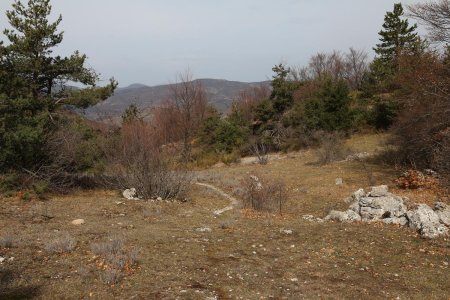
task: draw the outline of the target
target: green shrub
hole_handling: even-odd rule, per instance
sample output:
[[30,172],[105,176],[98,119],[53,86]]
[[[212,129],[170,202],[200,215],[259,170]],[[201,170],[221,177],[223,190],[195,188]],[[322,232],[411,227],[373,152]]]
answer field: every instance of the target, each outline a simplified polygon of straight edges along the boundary
[[49,192],[49,185],[47,181],[36,181],[38,182],[33,183],[32,187],[37,196],[41,199],[43,199],[45,198],[45,194]]
[[16,173],[10,173],[3,176],[0,181],[0,192],[5,193],[12,192],[16,190],[21,185],[21,181],[20,176]]

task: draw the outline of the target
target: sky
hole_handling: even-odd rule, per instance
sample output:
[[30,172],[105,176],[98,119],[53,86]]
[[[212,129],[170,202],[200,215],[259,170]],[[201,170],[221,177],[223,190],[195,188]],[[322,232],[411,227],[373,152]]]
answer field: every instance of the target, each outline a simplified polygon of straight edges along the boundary
[[[395,0],[186,0],[52,0],[53,14],[51,21],[61,14],[63,18],[60,28],[64,33],[64,40],[55,52],[61,55],[70,55],[75,49],[88,56],[88,65],[101,74],[100,79],[105,82],[113,75],[122,87],[135,83],[157,85],[175,81],[177,74],[189,68],[196,78],[211,78],[250,82],[268,80],[272,75],[272,67],[279,63],[297,66],[306,65],[310,57],[317,52],[345,51],[350,47],[365,50],[373,55],[372,47],[378,42],[378,33],[381,29],[386,11],[392,11]],[[0,29],[9,27],[5,12],[11,8],[12,0],[0,0]],[[419,1],[405,0],[404,5],[413,4]],[[6,40],[2,34],[0,40]]]

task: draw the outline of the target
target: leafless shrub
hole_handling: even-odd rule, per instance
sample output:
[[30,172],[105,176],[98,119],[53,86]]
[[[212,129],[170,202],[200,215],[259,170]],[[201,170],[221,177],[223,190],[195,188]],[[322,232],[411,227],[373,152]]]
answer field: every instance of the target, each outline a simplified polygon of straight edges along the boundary
[[287,194],[285,184],[280,180],[270,180],[256,175],[247,176],[241,183],[241,187],[243,192],[244,207],[253,209],[258,211],[275,212],[281,213],[287,198]]
[[8,233],[7,233],[0,237],[0,247],[5,248],[12,248],[14,245],[15,241],[14,236]]
[[191,177],[189,172],[178,166],[174,165],[173,161],[163,152],[153,129],[149,124],[139,120],[140,121],[130,122],[123,125],[120,138],[117,145],[109,150],[110,164],[110,171],[116,179],[116,185],[122,189],[135,188],[139,197],[146,199],[158,198],[184,200],[187,192],[190,186]]
[[328,164],[332,162],[345,159],[350,153],[349,149],[345,148],[344,143],[344,138],[343,134],[337,132],[329,133],[320,131],[315,133],[317,140],[319,141],[320,147],[316,149],[316,153],[318,157],[318,164],[323,165]]
[[94,255],[96,255],[104,257],[110,257],[117,254],[121,253],[123,249],[124,244],[124,240],[121,238],[115,237],[110,239],[110,240],[106,242],[98,243],[91,244],[91,250]]
[[269,161],[268,148],[264,143],[255,143],[252,148],[253,148],[253,152],[256,156],[258,160],[258,163],[262,165],[266,165],[268,162]]
[[106,263],[106,267],[105,271],[102,276],[103,281],[107,284],[115,284],[119,282],[123,278],[124,274],[123,272],[128,268],[136,264],[138,259],[139,251],[136,247],[130,250],[125,247],[125,244],[123,239],[119,237],[113,237],[107,241],[98,243],[91,244],[91,249],[92,253],[98,256]]
[[102,277],[103,282],[106,284],[110,285],[114,285],[120,282],[123,278],[123,274],[121,270],[115,269],[106,269],[103,274]]
[[67,233],[62,233],[61,235],[56,237],[52,240],[48,241],[46,245],[45,246],[46,251],[53,253],[60,253],[58,254],[67,253],[73,251],[76,245],[76,240]]

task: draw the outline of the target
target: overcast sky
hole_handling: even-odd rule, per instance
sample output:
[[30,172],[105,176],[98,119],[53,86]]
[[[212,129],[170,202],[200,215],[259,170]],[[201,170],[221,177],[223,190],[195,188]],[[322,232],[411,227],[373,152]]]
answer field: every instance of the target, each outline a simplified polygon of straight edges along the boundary
[[[250,82],[265,80],[272,76],[271,68],[276,64],[282,62],[292,65],[305,65],[311,55],[320,51],[345,50],[352,46],[372,53],[371,49],[377,42],[385,12],[393,9],[394,0],[178,0],[52,0],[54,14],[62,14],[63,20],[60,29],[65,32],[64,41],[56,52],[67,55],[78,49],[89,56],[88,64],[100,73],[103,80],[114,76],[123,87],[135,82],[150,85],[165,84],[174,79],[176,74],[189,67],[197,78],[215,78]],[[0,0],[0,28],[8,27],[5,11],[11,8],[12,0]],[[419,1],[406,0],[403,4],[412,4]]]

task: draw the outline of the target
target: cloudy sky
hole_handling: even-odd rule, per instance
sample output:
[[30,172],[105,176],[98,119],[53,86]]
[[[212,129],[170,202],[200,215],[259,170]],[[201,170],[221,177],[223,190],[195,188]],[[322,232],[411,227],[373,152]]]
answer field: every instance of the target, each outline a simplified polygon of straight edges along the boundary
[[[197,78],[215,78],[250,82],[270,79],[272,65],[282,62],[292,65],[305,65],[312,54],[335,49],[344,51],[351,46],[372,52],[371,48],[377,43],[385,12],[392,9],[395,1],[391,0],[191,0],[74,0],[52,0],[54,14],[62,14],[63,20],[60,28],[65,32],[64,41],[56,52],[67,55],[77,49],[89,56],[89,65],[102,74],[101,78],[105,80],[112,76],[119,80],[120,86],[126,86],[132,83],[143,83],[149,85],[164,84],[174,79],[175,75],[189,67]],[[8,26],[4,12],[9,9],[14,0],[0,0],[0,29]],[[407,0],[402,4],[412,4],[419,1]]]

